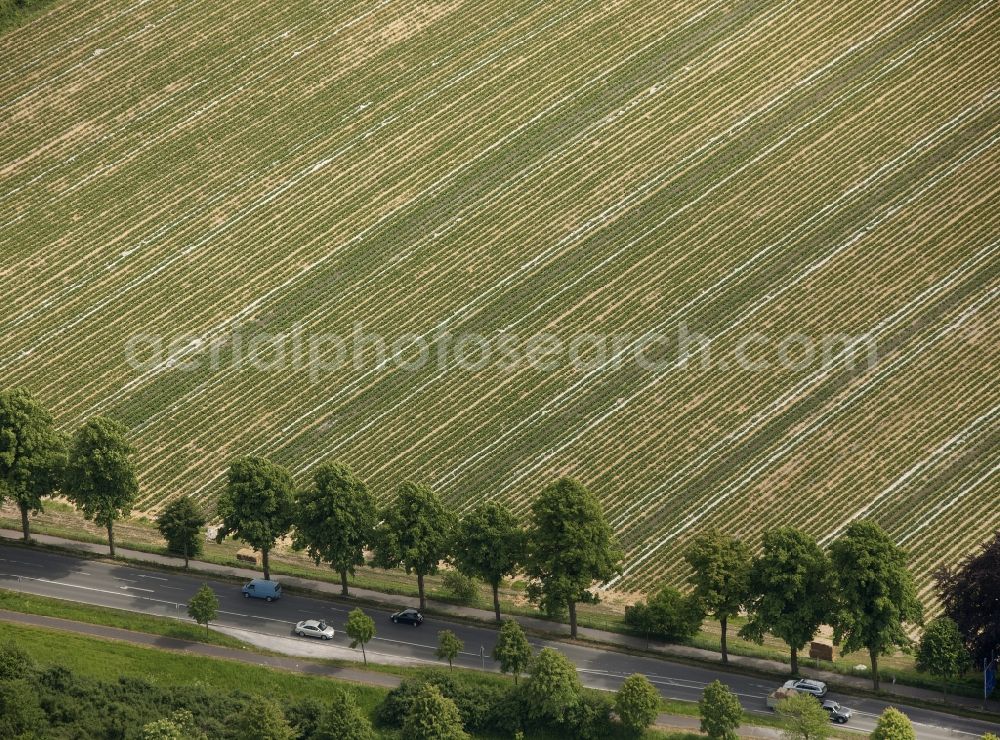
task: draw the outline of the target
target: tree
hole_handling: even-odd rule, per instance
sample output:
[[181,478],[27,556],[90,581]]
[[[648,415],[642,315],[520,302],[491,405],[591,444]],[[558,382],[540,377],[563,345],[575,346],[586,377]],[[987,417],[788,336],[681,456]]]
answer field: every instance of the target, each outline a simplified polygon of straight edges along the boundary
[[107,529],[110,557],[115,558],[115,549],[113,525],[116,520],[128,516],[138,494],[139,489],[132,458],[135,449],[126,439],[127,428],[119,422],[99,416],[86,422],[74,437],[67,462],[64,489],[69,498],[82,510],[84,516]]
[[532,657],[532,649],[521,626],[514,619],[506,619],[502,624],[497,641],[492,652],[493,659],[499,662],[501,673],[512,673],[517,684],[519,675],[527,669]]
[[916,740],[916,736],[909,718],[902,712],[892,707],[887,707],[882,713],[870,738],[872,740]]
[[495,501],[487,501],[478,506],[460,523],[455,541],[453,556],[459,571],[466,575],[483,580],[491,586],[496,620],[499,624],[501,620],[499,594],[499,587],[503,579],[513,575],[524,561],[525,545],[524,531],[508,508]]
[[920,639],[916,656],[916,669],[928,673],[942,680],[943,692],[947,694],[947,682],[964,672],[971,662],[970,657],[956,623],[950,617],[942,616],[930,622],[925,629]]
[[364,664],[367,666],[367,660],[365,648],[366,643],[375,637],[376,629],[374,619],[367,615],[359,608],[355,608],[349,613],[345,628],[346,633],[351,639],[350,648],[355,649],[359,644],[362,648]]
[[779,701],[776,707],[776,711],[784,726],[783,737],[787,740],[825,740],[830,734],[830,718],[827,712],[815,698],[807,694],[799,693]]
[[449,668],[452,669],[454,660],[464,647],[464,642],[457,637],[451,630],[443,630],[438,632],[438,647],[436,651],[436,657],[447,660],[449,664]]
[[777,636],[789,645],[791,654],[791,674],[798,675],[798,653],[812,638],[829,617],[833,590],[832,572],[829,559],[812,537],[792,527],[782,527],[765,531],[762,538],[762,554],[754,560],[750,569],[748,610],[750,618],[739,634],[746,639],[762,644],[766,633]]
[[831,555],[836,581],[836,600],[833,617],[835,641],[842,642],[842,652],[847,653],[866,648],[871,660],[873,687],[877,691],[879,687],[878,656],[889,652],[892,648],[909,646],[910,642],[904,627],[905,623],[920,623],[923,611],[907,566],[905,552],[894,544],[881,528],[873,521],[863,520],[850,523],[843,535],[831,544]]
[[233,462],[229,470],[227,487],[218,501],[217,513],[223,519],[215,540],[221,543],[225,537],[233,535],[262,553],[263,579],[270,580],[269,553],[279,539],[289,531],[292,523],[293,500],[292,496],[293,484],[290,473],[283,467],[260,457],[242,457]]
[[447,555],[455,523],[455,516],[443,503],[438,495],[426,487],[405,481],[397,488],[397,497],[382,514],[383,521],[376,531],[375,542],[375,564],[384,568],[403,567],[407,574],[417,573],[420,609],[426,608],[424,576],[437,572],[440,563]]
[[669,642],[675,642],[687,639],[697,634],[700,629],[704,615],[696,598],[683,596],[680,591],[669,586],[665,586],[646,601],[625,608],[625,623],[645,634],[648,642],[650,635]]
[[707,685],[699,702],[699,712],[701,717],[700,730],[713,740],[737,740],[738,736],[736,732],[742,721],[743,711],[738,699],[721,681],[715,680]]
[[308,736],[314,740],[372,740],[376,737],[373,728],[369,719],[359,708],[352,694],[346,691],[335,691],[330,698],[330,703],[325,707],[320,716],[314,732]]
[[226,725],[230,731],[230,736],[241,738],[241,740],[292,740],[296,735],[284,715],[281,709],[274,701],[267,699],[260,699],[254,703],[252,711],[240,710],[227,718]]
[[1000,643],[1000,531],[996,531],[992,540],[982,545],[979,552],[965,557],[956,569],[940,568],[936,574],[937,592],[945,614],[955,621],[976,666],[982,668],[984,661],[992,657],[993,651]]
[[324,561],[341,575],[342,595],[348,596],[348,574],[354,575],[355,567],[364,564],[364,548],[371,543],[376,522],[376,501],[364,483],[354,475],[348,466],[338,463],[330,463],[319,466],[314,474],[312,487],[299,492],[295,497],[294,532],[293,546],[297,549],[305,549],[317,564]]
[[198,623],[205,626],[207,630],[209,622],[214,620],[217,616],[219,601],[214,591],[208,585],[203,583],[195,595],[190,601],[187,608],[188,615]]
[[32,396],[27,389],[18,388],[0,393],[0,504],[8,498],[20,509],[24,542],[30,542],[29,514],[42,512],[43,507],[42,499],[55,493],[61,486],[66,459],[66,439],[54,429],[52,417]]
[[551,615],[558,615],[569,609],[571,636],[577,637],[577,621],[576,606],[578,602],[594,602],[598,599],[588,590],[595,582],[605,582],[620,572],[621,553],[596,497],[575,480],[564,477],[547,486],[532,505],[532,520],[528,534],[527,572],[535,581],[529,585],[528,596]]
[[424,683],[414,696],[402,728],[402,736],[410,740],[465,740],[469,737],[464,731],[461,716],[454,701],[442,695],[438,687],[430,683]]
[[727,536],[713,528],[695,537],[684,554],[685,559],[695,572],[688,578],[694,589],[694,594],[704,613],[719,621],[721,629],[721,649],[722,663],[728,663],[727,636],[728,620],[739,613],[749,596],[750,576],[750,554],[748,548],[741,540]]
[[188,568],[190,557],[196,557],[202,552],[202,529],[207,524],[207,519],[199,506],[191,497],[184,495],[173,500],[166,506],[157,519],[158,529],[167,542],[167,551],[183,555],[184,567]]
[[575,667],[567,658],[553,648],[543,648],[531,662],[524,692],[526,708],[531,720],[542,721],[563,722],[567,715],[580,700],[582,692],[582,686]]
[[625,728],[638,736],[655,721],[659,710],[660,694],[644,675],[636,673],[627,678],[616,694],[615,703],[615,711]]

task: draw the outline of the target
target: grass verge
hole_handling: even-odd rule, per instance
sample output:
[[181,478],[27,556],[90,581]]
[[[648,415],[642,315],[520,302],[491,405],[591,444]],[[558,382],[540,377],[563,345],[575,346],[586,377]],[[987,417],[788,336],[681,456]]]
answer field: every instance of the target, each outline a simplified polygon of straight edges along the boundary
[[205,628],[196,624],[165,617],[157,617],[130,611],[95,606],[0,589],[0,609],[30,614],[53,617],[179,639],[231,648],[258,651],[240,640]]

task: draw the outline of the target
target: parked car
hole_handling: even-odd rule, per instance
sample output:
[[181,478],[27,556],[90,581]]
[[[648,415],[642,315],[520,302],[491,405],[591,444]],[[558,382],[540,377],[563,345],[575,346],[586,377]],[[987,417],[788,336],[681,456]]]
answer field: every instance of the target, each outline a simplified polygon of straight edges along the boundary
[[245,598],[261,598],[268,602],[272,602],[282,597],[280,582],[261,579],[253,579],[242,587],[242,593]]
[[853,713],[851,709],[842,706],[837,702],[833,700],[824,700],[822,703],[823,708],[830,714],[830,720],[835,723],[842,724],[846,723],[851,717]]
[[408,608],[391,615],[390,618],[393,623],[407,623],[417,627],[422,623],[424,619],[422,615],[417,609]]
[[788,689],[794,689],[800,692],[809,694],[819,698],[825,696],[827,692],[827,686],[824,682],[807,679],[792,679],[784,683],[783,688]]
[[334,629],[323,621],[315,620],[304,620],[297,623],[295,629],[295,633],[299,636],[306,636],[319,638],[325,640],[332,639],[335,633]]

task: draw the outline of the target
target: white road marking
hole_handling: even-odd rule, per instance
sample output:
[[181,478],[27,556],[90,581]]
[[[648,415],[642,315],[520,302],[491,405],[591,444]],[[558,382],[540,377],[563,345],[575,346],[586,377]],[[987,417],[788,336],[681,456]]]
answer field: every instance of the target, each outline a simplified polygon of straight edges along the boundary
[[149,589],[131,586],[120,586],[119,589],[125,591],[141,591],[145,592],[154,593],[154,589]]

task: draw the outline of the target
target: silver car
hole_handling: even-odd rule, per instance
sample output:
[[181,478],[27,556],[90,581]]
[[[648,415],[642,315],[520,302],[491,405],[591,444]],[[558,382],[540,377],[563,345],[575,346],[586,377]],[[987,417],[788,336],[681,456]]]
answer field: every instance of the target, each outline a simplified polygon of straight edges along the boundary
[[824,682],[807,679],[792,679],[784,683],[783,688],[789,689],[789,688],[821,698],[827,694],[827,686]]
[[326,640],[332,639],[335,633],[334,629],[323,621],[313,620],[304,620],[297,623],[295,629],[295,634],[299,636],[307,636],[314,637]]

